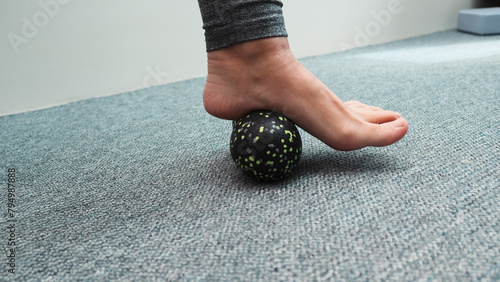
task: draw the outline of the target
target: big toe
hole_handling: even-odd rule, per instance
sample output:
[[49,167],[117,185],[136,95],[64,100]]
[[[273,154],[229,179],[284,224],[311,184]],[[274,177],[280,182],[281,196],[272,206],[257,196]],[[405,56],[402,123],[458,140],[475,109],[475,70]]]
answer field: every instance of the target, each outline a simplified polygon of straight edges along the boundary
[[408,124],[406,120],[402,118],[399,118],[393,121],[381,124],[377,124],[364,121],[356,122],[345,128],[345,133],[340,137],[339,142],[333,142],[329,145],[335,149],[342,151],[350,151],[360,149],[369,146],[379,147],[391,145],[404,137],[408,130]]
[[395,120],[390,122],[379,124],[375,124],[365,123],[365,127],[363,130],[361,139],[369,146],[381,147],[390,145],[398,141],[404,137],[408,130],[408,122],[403,118],[399,118]]

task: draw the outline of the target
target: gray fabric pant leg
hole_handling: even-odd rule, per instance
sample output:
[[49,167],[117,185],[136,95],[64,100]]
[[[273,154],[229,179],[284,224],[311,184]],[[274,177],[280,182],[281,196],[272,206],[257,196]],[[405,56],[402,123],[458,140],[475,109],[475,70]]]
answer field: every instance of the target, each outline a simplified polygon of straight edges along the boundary
[[208,52],[251,40],[269,37],[280,36],[287,36],[282,11],[283,2],[276,0],[198,0],[203,22],[203,27],[205,31],[206,48]]

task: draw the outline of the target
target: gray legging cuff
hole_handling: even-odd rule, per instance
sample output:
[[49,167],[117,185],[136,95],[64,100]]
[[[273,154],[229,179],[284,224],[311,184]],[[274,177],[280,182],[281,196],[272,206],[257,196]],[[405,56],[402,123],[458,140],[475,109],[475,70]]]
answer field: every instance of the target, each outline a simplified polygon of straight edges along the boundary
[[205,31],[206,48],[207,52],[212,51],[247,41],[257,39],[278,36],[287,36],[282,11],[283,2],[276,0],[198,0],[203,22],[203,27]]

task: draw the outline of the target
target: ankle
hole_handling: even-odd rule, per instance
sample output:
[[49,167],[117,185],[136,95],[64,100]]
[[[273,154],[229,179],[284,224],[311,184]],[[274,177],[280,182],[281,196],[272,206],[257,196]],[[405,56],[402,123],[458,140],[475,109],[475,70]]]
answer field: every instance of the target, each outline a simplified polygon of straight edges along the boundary
[[249,41],[214,51],[208,52],[207,55],[209,63],[212,62],[221,62],[229,60],[234,61],[239,61],[245,64],[252,64],[264,60],[280,58],[287,56],[293,56],[289,46],[287,37],[269,37],[271,38],[266,38]]

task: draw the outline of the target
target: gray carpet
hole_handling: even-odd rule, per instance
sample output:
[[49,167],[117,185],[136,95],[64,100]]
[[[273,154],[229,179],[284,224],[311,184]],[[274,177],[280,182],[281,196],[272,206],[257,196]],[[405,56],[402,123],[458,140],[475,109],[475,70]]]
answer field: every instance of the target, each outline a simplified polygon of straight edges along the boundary
[[[229,154],[230,122],[216,119],[205,113],[202,104],[204,77],[107,97],[92,99],[32,112],[0,117],[1,216],[2,280],[64,281],[147,280],[265,281],[278,280],[316,281],[329,280],[364,281],[391,280],[498,281],[500,277],[499,148],[500,36],[480,37],[451,30],[390,43],[304,59],[303,63],[345,101],[355,99],[366,103],[401,112],[410,122],[410,131],[403,140],[387,148],[368,148],[353,152],[336,152],[302,131],[303,153],[301,162],[291,177],[275,184],[257,184],[238,171]],[[9,241],[16,244],[15,275],[8,273]],[[15,168],[15,193],[8,196],[8,168]],[[8,215],[8,198],[14,199],[15,211]]]

